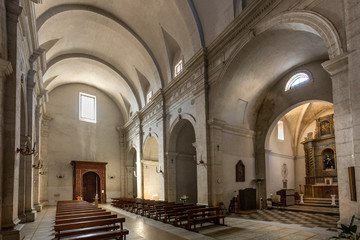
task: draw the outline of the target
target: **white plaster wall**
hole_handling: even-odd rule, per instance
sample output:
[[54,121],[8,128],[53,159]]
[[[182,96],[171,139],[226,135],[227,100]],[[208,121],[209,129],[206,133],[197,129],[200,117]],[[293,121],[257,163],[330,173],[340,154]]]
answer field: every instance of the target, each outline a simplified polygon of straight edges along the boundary
[[277,124],[273,129],[269,139],[269,150],[272,151],[268,153],[268,157],[266,160],[266,172],[267,182],[266,180],[267,188],[267,197],[271,193],[275,195],[277,191],[281,190],[283,187],[283,178],[281,174],[281,168],[284,163],[287,165],[288,171],[287,184],[287,188],[291,189],[295,189],[295,164],[293,152],[291,143],[292,137],[286,121],[283,121],[284,125],[284,140],[279,140],[277,130],[278,132]]
[[[70,164],[71,160],[89,161],[108,162],[106,169],[107,176],[112,175],[116,177],[113,179],[106,178],[106,184],[107,202],[111,197],[120,197],[120,171],[121,165],[120,156],[119,135],[115,127],[122,124],[122,117],[119,110],[113,101],[106,95],[102,92],[94,88],[84,85],[76,84],[62,86],[55,89],[49,94],[49,101],[47,106],[48,114],[53,118],[49,124],[48,151],[48,172],[47,176],[48,186],[48,196],[49,204],[53,205],[58,200],[63,200],[72,199],[73,195],[73,168]],[[97,106],[97,123],[91,123],[79,121],[79,92],[87,93],[96,96]],[[64,179],[59,179],[55,176],[60,174],[65,175]]]
[[[251,137],[240,136],[235,134],[223,133],[222,143],[219,147],[219,151],[221,155],[220,159],[222,159],[223,163],[223,178],[221,184],[223,190],[224,196],[224,200],[225,206],[229,206],[230,200],[238,194],[238,190],[246,188],[256,188],[255,175],[255,160],[253,156],[253,138]],[[235,167],[239,160],[241,160],[245,166],[245,182],[236,182],[236,174]]]

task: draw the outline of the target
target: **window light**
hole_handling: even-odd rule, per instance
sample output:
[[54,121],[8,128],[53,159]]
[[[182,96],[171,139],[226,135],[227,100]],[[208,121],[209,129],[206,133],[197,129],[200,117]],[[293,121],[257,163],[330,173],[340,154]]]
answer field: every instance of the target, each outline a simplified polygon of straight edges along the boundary
[[284,140],[284,128],[283,121],[278,121],[277,125],[278,133],[278,140]]
[[292,76],[287,83],[285,89],[285,91],[287,91],[301,84],[310,80],[310,79],[309,75],[303,72],[299,73],[298,73]]
[[79,120],[89,122],[96,123],[96,97],[88,94],[82,93],[80,91],[79,96]]
[[175,66],[175,77],[181,73],[183,69],[183,62],[181,59]]
[[151,91],[149,91],[147,95],[146,103],[147,102],[148,104],[151,100],[151,96],[152,98],[153,92]]

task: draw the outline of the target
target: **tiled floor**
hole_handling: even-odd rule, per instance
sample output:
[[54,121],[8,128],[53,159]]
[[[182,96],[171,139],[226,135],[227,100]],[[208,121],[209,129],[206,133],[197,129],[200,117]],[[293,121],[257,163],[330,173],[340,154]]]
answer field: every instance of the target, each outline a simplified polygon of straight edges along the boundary
[[[218,226],[210,224],[205,224],[202,228],[198,228],[199,233],[188,231],[184,229],[133,214],[105,204],[105,207],[112,211],[117,213],[126,219],[124,226],[130,232],[126,239],[133,240],[143,239],[154,240],[174,240],[189,239],[194,240],[227,239],[231,240],[254,239],[275,239],[289,239],[293,240],[308,239],[314,240],[317,239],[326,239],[335,233],[328,231],[324,228],[318,227],[307,228],[297,224],[287,224],[276,222],[271,222],[245,219],[236,217],[228,217],[224,220],[227,226]],[[47,207],[39,214],[35,222],[25,224],[23,231],[26,240],[45,240],[53,239],[53,224],[55,216],[55,207]]]

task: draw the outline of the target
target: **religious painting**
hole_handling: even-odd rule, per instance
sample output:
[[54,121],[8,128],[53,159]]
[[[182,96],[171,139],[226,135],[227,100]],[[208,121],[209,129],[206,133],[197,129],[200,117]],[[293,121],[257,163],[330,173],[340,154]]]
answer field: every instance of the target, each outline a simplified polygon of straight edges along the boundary
[[320,132],[321,136],[326,135],[332,134],[331,133],[331,126],[329,121],[324,121],[320,123]]
[[236,182],[244,182],[245,180],[245,167],[242,161],[243,160],[239,160],[237,164],[236,165]]
[[332,149],[325,149],[322,153],[323,166],[323,170],[331,170],[335,169],[335,165],[334,152]]

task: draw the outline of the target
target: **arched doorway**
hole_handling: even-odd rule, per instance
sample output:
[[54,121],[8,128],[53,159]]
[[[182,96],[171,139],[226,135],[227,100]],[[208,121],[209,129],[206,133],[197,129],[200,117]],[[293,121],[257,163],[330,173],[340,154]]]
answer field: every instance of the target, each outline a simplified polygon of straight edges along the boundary
[[[304,194],[306,200],[313,202],[317,198],[328,198],[330,203],[331,194],[338,197],[335,142],[333,118],[334,109],[332,103],[320,101],[305,103],[299,106],[290,108],[286,113],[278,117],[268,132],[265,144],[266,156],[266,193],[268,197],[283,189],[293,189],[295,193]],[[328,124],[326,127],[323,125]]]
[[[155,200],[159,199],[160,189],[159,185],[160,181],[159,176],[160,178],[159,157],[159,149],[157,140],[153,136],[149,136],[146,141],[144,148],[142,164],[142,173],[143,195],[144,199],[155,199]],[[164,171],[163,169],[160,170]]]
[[88,202],[93,202],[96,195],[98,196],[102,195],[100,193],[100,177],[94,172],[88,172],[83,175],[83,200],[87,201]]
[[170,167],[171,175],[175,175],[170,178],[170,182],[169,187],[172,188],[175,193],[171,193],[176,197],[175,201],[180,201],[181,196],[187,196],[188,198],[187,202],[192,203],[197,203],[198,198],[197,195],[198,190],[197,187],[197,166],[195,161],[196,157],[196,140],[194,127],[190,121],[182,119],[177,122],[172,131],[170,137],[169,148],[170,152],[169,153],[172,157],[172,163],[175,167]]

